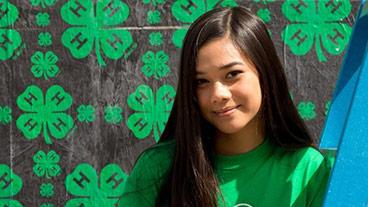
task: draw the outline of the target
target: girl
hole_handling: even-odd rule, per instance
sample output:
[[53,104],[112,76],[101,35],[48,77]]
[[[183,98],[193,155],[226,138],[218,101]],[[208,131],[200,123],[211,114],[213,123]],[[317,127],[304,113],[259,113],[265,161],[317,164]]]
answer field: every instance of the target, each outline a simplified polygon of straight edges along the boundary
[[260,19],[244,8],[238,7],[229,9],[216,9],[208,12],[195,21],[189,29],[185,38],[181,56],[179,82],[173,109],[165,129],[158,144],[142,153],[129,177],[125,183],[124,192],[120,201],[120,206],[133,207],[167,206],[180,207],[208,207],[225,206],[229,207],[306,206],[322,206],[323,197],[328,179],[330,168],[321,153],[314,148],[314,143],[290,98],[285,75],[265,25]]

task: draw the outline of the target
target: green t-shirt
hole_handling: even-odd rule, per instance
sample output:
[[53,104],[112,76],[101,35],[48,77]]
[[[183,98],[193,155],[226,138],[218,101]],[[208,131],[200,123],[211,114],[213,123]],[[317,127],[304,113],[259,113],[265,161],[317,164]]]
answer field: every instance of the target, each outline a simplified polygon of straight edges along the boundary
[[[219,202],[219,206],[234,207],[269,207],[277,206],[284,207],[292,206],[299,207],[308,206],[317,207],[322,206],[323,199],[328,180],[331,167],[331,163],[318,151],[314,148],[308,147],[293,151],[287,151],[279,147],[274,146],[267,140],[253,150],[243,154],[232,156],[216,155],[215,160],[215,171],[220,184],[220,189],[223,196],[218,198]],[[161,143],[145,151],[139,158],[130,175],[124,185],[123,194],[119,203],[119,207],[153,207],[161,187],[170,168],[174,153],[175,141],[171,140],[166,142]]]

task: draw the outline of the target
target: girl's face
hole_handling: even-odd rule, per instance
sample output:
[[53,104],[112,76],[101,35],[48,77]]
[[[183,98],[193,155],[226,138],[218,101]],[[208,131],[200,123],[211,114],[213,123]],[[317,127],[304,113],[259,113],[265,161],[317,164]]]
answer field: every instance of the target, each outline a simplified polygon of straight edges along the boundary
[[243,129],[256,127],[258,120],[256,117],[260,109],[262,97],[260,85],[257,70],[250,60],[235,47],[230,39],[227,36],[211,41],[200,48],[197,59],[196,74],[196,81],[197,87],[196,92],[199,105],[202,116],[222,133],[229,134],[233,134],[244,131]]

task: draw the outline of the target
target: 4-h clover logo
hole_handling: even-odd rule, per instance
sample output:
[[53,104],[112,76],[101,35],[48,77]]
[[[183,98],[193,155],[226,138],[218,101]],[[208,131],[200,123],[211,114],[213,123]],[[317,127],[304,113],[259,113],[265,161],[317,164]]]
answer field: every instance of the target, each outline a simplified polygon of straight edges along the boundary
[[56,0],[30,0],[31,5],[36,7],[40,5],[41,5],[42,8],[46,8],[47,6],[51,7],[52,6],[56,3]]
[[307,102],[300,102],[297,107],[299,113],[301,117],[305,120],[310,120],[315,118],[316,116],[315,110],[315,106],[313,102],[309,101]]
[[138,139],[142,139],[147,137],[151,132],[153,130],[154,137],[157,142],[165,127],[167,121],[174,101],[175,94],[176,94],[175,90],[172,86],[168,85],[164,85],[159,88],[155,96],[152,90],[149,86],[145,85],[140,85],[134,93],[130,94],[127,101],[130,108],[135,111],[127,120],[127,126],[134,134]]
[[32,64],[31,71],[36,78],[40,78],[42,75],[47,81],[49,77],[54,77],[58,74],[59,70],[59,68],[56,64],[58,60],[58,56],[57,56],[51,51],[47,51],[44,55],[43,52],[37,51],[32,55],[31,60]]
[[102,51],[109,59],[118,59],[125,54],[125,58],[134,46],[131,34],[126,30],[117,28],[116,25],[123,23],[129,17],[129,8],[125,3],[120,0],[98,0],[95,6],[92,0],[87,0],[83,1],[77,0],[70,0],[62,6],[61,11],[62,19],[73,27],[66,29],[62,36],[62,44],[69,49],[74,58],[78,59],[85,58],[91,51],[94,46],[98,62],[100,66],[105,66],[106,64],[102,56]]
[[0,60],[6,60],[13,56],[14,53],[17,48],[21,46],[22,40],[20,34],[15,30],[10,28],[17,19],[19,14],[17,7],[12,4],[7,1],[9,0],[0,0]]
[[65,207],[85,206],[89,206],[112,207],[116,206],[122,194],[122,187],[127,177],[127,176],[121,169],[118,165],[114,164],[110,164],[104,167],[101,172],[99,177],[97,174],[95,169],[90,165],[85,163],[82,163],[77,166],[72,173],[69,174],[66,178],[65,185],[68,192],[76,197],[71,199],[66,203]]
[[81,122],[93,122],[95,119],[95,108],[91,105],[81,105],[77,108],[78,116],[77,114],[77,119]]
[[11,116],[12,110],[10,107],[6,106],[2,107],[0,105],[0,123],[4,124],[8,124],[12,119],[12,114]]
[[47,90],[45,98],[41,89],[37,86],[31,85],[17,98],[17,104],[19,108],[26,112],[17,119],[16,124],[18,128],[22,131],[26,139],[32,140],[38,137],[42,133],[47,144],[52,144],[50,134],[57,139],[63,139],[74,125],[73,119],[67,114],[64,111],[69,109],[73,101],[72,97],[59,85],[53,85]]
[[113,124],[117,124],[122,121],[123,118],[121,112],[122,114],[122,108],[120,106],[114,105],[116,106],[109,106],[105,107],[104,112],[104,117],[106,121],[107,122]]
[[323,52],[323,48],[332,55],[338,55],[343,51],[348,43],[351,32],[350,26],[342,21],[345,18],[350,14],[351,8],[350,1],[340,0],[330,1],[332,0],[319,0],[317,5],[315,0],[302,0],[298,1],[292,0],[286,0],[282,7],[282,11],[288,20],[292,22],[291,24],[286,26],[282,33],[282,39],[290,48],[293,54],[298,55],[305,55],[315,46],[316,51],[319,61],[324,62],[327,60]]
[[48,32],[41,32],[38,36],[38,43],[39,45],[44,47],[48,46],[52,44],[52,37],[50,33]]
[[59,165],[60,157],[53,149],[46,154],[44,151],[40,150],[33,156],[33,160],[35,164],[33,168],[34,173],[39,177],[45,177],[49,179],[50,178],[57,176],[61,173],[61,169]]
[[172,39],[174,45],[181,48],[183,40],[190,24],[196,20],[200,16],[206,12],[213,9],[219,5],[223,7],[232,7],[237,6],[236,0],[178,0],[172,5],[171,9],[173,16],[180,22],[184,23],[183,29],[179,29],[174,32]]
[[22,179],[11,170],[7,165],[1,164],[0,165],[0,206],[3,207],[8,207],[6,206],[13,207],[21,207],[23,206],[19,201],[11,199],[17,194],[18,194],[22,187],[23,183],[22,184]]
[[155,55],[155,53],[149,50],[142,57],[142,61],[144,64],[142,68],[142,72],[148,77],[149,77],[153,76],[155,79],[159,79],[166,76],[170,71],[170,67],[166,64],[169,59],[168,55],[163,51],[158,51]]
[[43,197],[49,198],[53,196],[54,194],[54,185],[51,183],[42,183],[40,187],[40,195]]

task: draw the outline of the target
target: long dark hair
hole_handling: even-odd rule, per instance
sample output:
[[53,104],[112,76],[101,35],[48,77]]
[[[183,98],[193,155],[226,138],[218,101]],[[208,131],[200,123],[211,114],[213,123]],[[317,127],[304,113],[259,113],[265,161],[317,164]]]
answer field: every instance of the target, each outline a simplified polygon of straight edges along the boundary
[[217,199],[220,194],[217,180],[215,175],[211,158],[213,151],[211,139],[214,131],[213,127],[201,117],[199,107],[196,100],[196,87],[195,83],[196,69],[196,60],[199,49],[205,44],[212,40],[229,35],[235,46],[241,50],[253,63],[258,71],[262,95],[261,115],[266,136],[275,145],[291,150],[313,145],[313,140],[309,134],[305,125],[301,119],[290,97],[286,78],[272,41],[264,24],[259,18],[251,13],[248,9],[240,7],[223,9],[214,9],[204,14],[191,25],[185,37],[181,55],[179,81],[174,105],[166,127],[161,137],[160,142],[171,139],[176,139],[176,148],[171,169],[156,201],[156,207],[166,205],[178,207],[184,206],[201,207],[218,206]]

